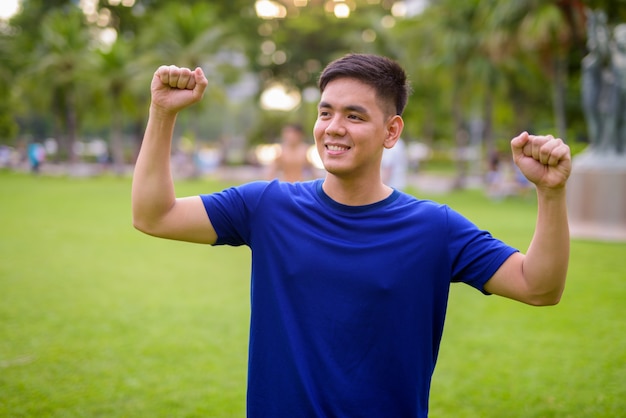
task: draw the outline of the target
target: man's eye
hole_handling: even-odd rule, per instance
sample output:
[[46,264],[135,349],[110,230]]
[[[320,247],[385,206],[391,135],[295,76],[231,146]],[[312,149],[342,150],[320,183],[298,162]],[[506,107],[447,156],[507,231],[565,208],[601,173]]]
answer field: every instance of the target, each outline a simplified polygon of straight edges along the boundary
[[349,120],[350,119],[357,120],[362,120],[362,118],[361,117],[357,115],[351,114],[352,115],[348,115]]

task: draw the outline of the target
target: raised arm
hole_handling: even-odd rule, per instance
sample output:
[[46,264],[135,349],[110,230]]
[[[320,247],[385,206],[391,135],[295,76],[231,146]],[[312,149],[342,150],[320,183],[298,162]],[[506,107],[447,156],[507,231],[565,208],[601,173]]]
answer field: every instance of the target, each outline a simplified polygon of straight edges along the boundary
[[193,70],[171,66],[161,66],[154,74],[151,85],[151,101],[149,117],[144,137],[134,171],[132,186],[132,205],[133,225],[140,231],[158,237],[186,241],[213,244],[217,237],[204,208],[199,196],[180,198],[176,198],[170,164],[171,145],[174,126],[179,111],[201,100],[208,82],[200,68]]
[[571,156],[569,148],[562,140],[551,136],[535,136],[524,132],[511,141],[513,159],[523,174],[536,186],[538,205],[537,221],[533,237],[526,254],[517,253],[511,256],[485,285],[486,291],[534,305],[552,305],[558,303],[564,290],[569,258],[570,242],[566,202],[566,182],[571,171]]

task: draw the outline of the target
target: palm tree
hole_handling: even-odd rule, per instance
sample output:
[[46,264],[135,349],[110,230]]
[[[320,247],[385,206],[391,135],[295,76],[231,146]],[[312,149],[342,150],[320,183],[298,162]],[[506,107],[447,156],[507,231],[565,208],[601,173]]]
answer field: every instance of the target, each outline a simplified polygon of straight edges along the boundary
[[451,111],[454,129],[453,135],[455,140],[457,174],[454,183],[454,188],[464,188],[468,170],[468,157],[467,152],[470,145],[470,134],[468,126],[468,110],[472,105],[470,92],[475,88],[476,83],[480,82],[480,71],[484,66],[484,61],[480,53],[480,32],[476,27],[478,21],[477,14],[479,10],[476,1],[466,2],[444,1],[435,4],[434,8],[437,13],[437,21],[442,24],[443,32],[440,55],[443,63],[449,68],[451,77]]
[[[141,34],[140,48],[150,51],[143,56],[146,63],[152,62],[151,72],[159,65],[170,64],[192,68],[202,67],[210,82],[205,95],[212,99],[203,101],[192,108],[179,125],[184,127],[186,118],[191,118],[188,136],[193,144],[194,156],[199,146],[197,139],[199,135],[200,114],[207,102],[224,101],[226,81],[236,80],[240,68],[229,61],[230,51],[235,50],[239,47],[239,38],[232,34],[227,24],[218,19],[215,8],[205,3],[197,3],[187,7],[177,4],[169,4],[157,12]],[[197,176],[199,173],[195,164],[192,176]],[[224,119],[228,119],[228,115],[224,115]]]
[[505,44],[510,57],[525,65],[529,63],[534,64],[543,74],[551,86],[552,107],[557,135],[566,139],[567,117],[567,100],[566,95],[572,57],[579,56],[571,52],[577,49],[582,50],[584,41],[582,32],[584,9],[581,1],[573,0],[542,2],[531,0],[514,2],[500,2],[496,6],[494,16],[496,16],[494,26],[499,28],[508,40]]
[[18,127],[12,116],[11,111],[13,106],[11,94],[11,86],[14,75],[17,71],[16,66],[11,59],[15,51],[12,51],[12,44],[10,36],[0,31],[0,97],[5,97],[5,100],[0,101],[0,141],[13,139],[17,133]]
[[113,165],[115,172],[123,175],[124,163],[126,162],[123,132],[125,125],[134,120],[142,104],[141,98],[133,92],[133,86],[140,83],[144,87],[150,84],[141,81],[149,80],[152,70],[143,70],[135,58],[133,43],[118,39],[107,51],[101,52],[98,69],[99,76],[98,80],[106,110],[105,114],[109,116],[110,126],[110,143]]
[[56,117],[59,129],[60,150],[73,162],[76,158],[73,148],[77,136],[79,112],[79,100],[84,99],[88,84],[85,82],[91,73],[94,63],[94,55],[90,46],[90,36],[83,19],[82,13],[76,6],[56,9],[47,14],[41,23],[39,42],[29,57],[31,69],[23,75],[22,83],[30,94],[44,99],[52,112]]
[[538,57],[542,69],[551,81],[553,109],[557,134],[562,138],[566,138],[565,86],[568,74],[567,61],[568,51],[571,46],[572,34],[559,9],[554,4],[544,4],[524,17],[520,23],[518,36],[520,44],[525,50],[534,54]]
[[[397,32],[401,44],[406,45],[405,60],[417,84],[418,92],[432,106],[424,111],[434,114],[447,115],[442,111],[437,112],[434,105],[441,102],[441,97],[449,97],[448,106],[451,110],[448,117],[452,119],[457,148],[463,147],[468,137],[466,127],[471,115],[480,109],[483,142],[487,155],[495,148],[494,122],[496,114],[508,107],[513,109],[511,118],[516,130],[529,129],[530,109],[535,110],[534,118],[545,113],[545,90],[552,85],[552,102],[558,134],[565,138],[566,110],[565,94],[571,48],[579,44],[579,35],[573,26],[579,9],[577,0],[546,2],[531,0],[511,2],[442,0],[431,4],[420,17],[412,19]],[[457,160],[457,186],[462,187],[466,169],[464,160]],[[445,125],[439,118],[426,116],[425,120],[439,120],[438,126]]]

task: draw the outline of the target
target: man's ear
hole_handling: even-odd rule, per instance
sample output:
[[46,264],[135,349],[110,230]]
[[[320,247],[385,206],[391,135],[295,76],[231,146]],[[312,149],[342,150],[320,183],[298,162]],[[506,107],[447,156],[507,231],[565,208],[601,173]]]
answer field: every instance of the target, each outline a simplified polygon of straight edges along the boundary
[[402,117],[399,115],[393,115],[388,121],[386,126],[387,128],[386,130],[387,134],[383,144],[385,148],[392,148],[400,137],[403,130],[404,124]]

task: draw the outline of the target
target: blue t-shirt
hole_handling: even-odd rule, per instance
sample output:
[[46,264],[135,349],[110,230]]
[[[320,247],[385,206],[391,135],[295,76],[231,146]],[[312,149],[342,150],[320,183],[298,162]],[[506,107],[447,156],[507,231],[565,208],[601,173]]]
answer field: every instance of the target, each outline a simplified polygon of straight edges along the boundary
[[252,251],[251,314],[247,406],[249,417],[426,417],[431,379],[443,330],[450,282],[465,282],[482,291],[485,283],[508,257],[517,250],[496,239],[447,206],[416,198],[396,190],[385,200],[365,206],[345,206],[334,201],[322,191],[322,179],[303,183],[254,182],[201,197],[218,237],[217,245],[248,245]]

